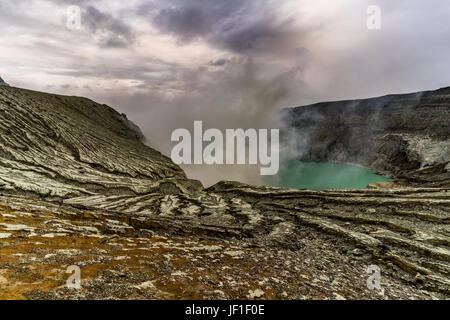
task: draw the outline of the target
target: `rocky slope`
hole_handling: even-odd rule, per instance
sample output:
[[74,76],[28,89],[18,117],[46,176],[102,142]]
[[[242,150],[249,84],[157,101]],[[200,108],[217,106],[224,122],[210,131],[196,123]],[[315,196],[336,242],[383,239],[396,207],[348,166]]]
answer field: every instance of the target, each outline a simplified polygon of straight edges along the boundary
[[308,106],[285,110],[283,116],[288,128],[285,132],[285,139],[290,141],[298,153],[298,157],[307,161],[332,161],[359,164],[382,172],[410,184],[434,186],[450,186],[450,87],[431,91],[400,95],[390,95],[378,98],[321,103]]
[[[282,299],[373,299],[450,298],[450,195],[448,187],[431,188],[413,187],[336,191],[285,190],[276,188],[251,186],[234,182],[221,182],[205,190],[199,182],[187,179],[182,170],[158,152],[144,145],[138,131],[113,109],[84,98],[59,96],[9,87],[0,88],[0,298],[97,299],[149,299],[269,298]],[[66,270],[71,264],[81,267],[82,286],[78,291],[65,287]],[[367,285],[367,267],[377,265],[381,270],[381,290],[370,290]]]

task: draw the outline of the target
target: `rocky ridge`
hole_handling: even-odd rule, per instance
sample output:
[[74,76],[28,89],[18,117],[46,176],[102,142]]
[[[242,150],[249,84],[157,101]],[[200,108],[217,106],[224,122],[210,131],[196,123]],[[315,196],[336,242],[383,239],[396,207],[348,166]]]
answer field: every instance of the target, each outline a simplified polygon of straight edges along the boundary
[[0,76],[0,85],[7,86],[9,86],[8,82],[7,84]]
[[[291,299],[429,299],[450,297],[450,188],[443,185],[350,190],[310,191],[251,186],[235,182],[221,182],[205,190],[198,181],[188,179],[180,168],[158,152],[144,145],[138,131],[128,124],[126,118],[108,107],[84,98],[60,96],[9,87],[0,87],[0,289],[0,298],[99,299],[198,299],[221,298],[227,299],[258,298]],[[80,290],[70,290],[65,285],[68,265],[80,265],[83,285]],[[367,268],[372,265],[380,266],[382,290],[372,290],[367,287]]]

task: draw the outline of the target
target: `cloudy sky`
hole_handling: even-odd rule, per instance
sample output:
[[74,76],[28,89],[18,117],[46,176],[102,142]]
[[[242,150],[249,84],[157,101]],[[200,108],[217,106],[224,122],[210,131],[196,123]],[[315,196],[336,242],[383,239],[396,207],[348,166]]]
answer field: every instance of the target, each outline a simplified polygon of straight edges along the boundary
[[[320,0],[127,0],[0,0],[0,76],[12,85],[42,91],[88,97],[98,102],[105,103],[124,113],[142,128],[150,145],[170,155],[170,133],[176,128],[192,128],[193,120],[203,120],[205,127],[228,128],[273,127],[272,114],[279,108],[323,101],[369,97],[392,93],[411,92],[450,86],[450,2],[446,0],[350,0],[342,1]],[[187,173],[209,184],[221,178],[239,179],[241,173],[222,168],[207,176],[190,167]],[[368,5],[378,5],[381,9],[381,30],[369,30],[366,25]],[[67,28],[68,7],[78,5],[81,11],[80,29]]]

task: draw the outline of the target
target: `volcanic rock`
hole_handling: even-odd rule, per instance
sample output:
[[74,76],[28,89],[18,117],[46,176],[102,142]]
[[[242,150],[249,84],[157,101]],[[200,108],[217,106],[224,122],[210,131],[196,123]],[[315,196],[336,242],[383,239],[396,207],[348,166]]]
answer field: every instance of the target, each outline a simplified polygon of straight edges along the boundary
[[7,84],[0,76],[0,85],[5,86],[9,86],[8,82]]
[[[223,181],[205,190],[198,181],[188,179],[183,171],[168,158],[143,143],[135,129],[128,125],[124,117],[109,107],[84,98],[61,96],[2,86],[0,94],[0,299],[246,299],[250,292],[265,292],[252,297],[263,299],[428,299],[450,298],[450,195],[448,186],[430,183],[437,175],[433,171],[421,172],[418,184],[372,189],[316,191],[283,189]],[[71,289],[66,286],[67,268],[74,265],[81,269],[81,289]],[[369,267],[374,265],[381,269],[381,290],[373,290],[368,287]],[[425,133],[428,139],[440,142],[446,133],[446,127]],[[424,131],[406,125],[401,137],[422,137]],[[432,157],[431,163],[446,163],[425,148],[421,155]],[[396,161],[400,172],[417,172],[415,167],[403,169],[402,162]],[[449,108],[444,97],[441,108]]]

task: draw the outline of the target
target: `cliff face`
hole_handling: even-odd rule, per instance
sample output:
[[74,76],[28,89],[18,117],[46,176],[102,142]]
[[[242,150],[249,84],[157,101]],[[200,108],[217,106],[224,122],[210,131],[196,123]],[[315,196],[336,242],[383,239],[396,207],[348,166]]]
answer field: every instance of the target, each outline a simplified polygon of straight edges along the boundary
[[[411,187],[396,189],[329,191],[285,190],[277,188],[251,186],[234,182],[221,182],[205,190],[199,182],[188,179],[180,168],[158,152],[143,144],[138,130],[113,109],[84,98],[60,96],[7,87],[0,88],[0,298],[108,298],[200,298],[277,298],[281,299],[432,298],[450,297],[450,197],[448,188]],[[81,267],[82,285],[80,290],[69,290],[65,285],[69,264]],[[382,290],[370,290],[367,285],[367,268],[372,265],[380,266]],[[429,139],[439,140],[437,134]]]
[[289,129],[285,129],[285,138],[295,141],[293,144],[298,153],[299,158],[306,161],[331,161],[360,164],[387,174],[408,183],[432,186],[450,186],[450,88],[444,88],[439,90],[400,95],[391,95],[378,98],[323,103],[286,110],[284,114],[285,123]]

